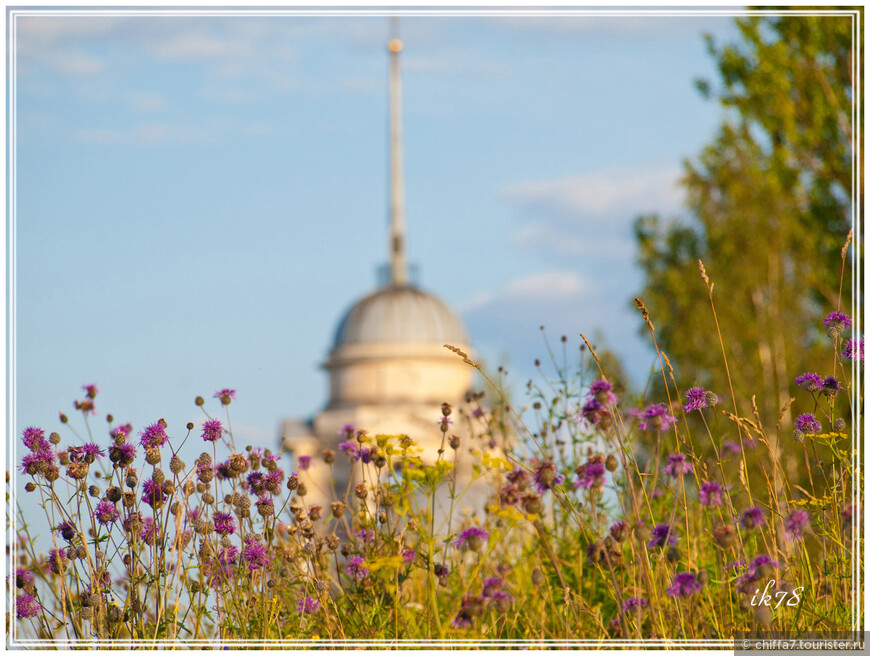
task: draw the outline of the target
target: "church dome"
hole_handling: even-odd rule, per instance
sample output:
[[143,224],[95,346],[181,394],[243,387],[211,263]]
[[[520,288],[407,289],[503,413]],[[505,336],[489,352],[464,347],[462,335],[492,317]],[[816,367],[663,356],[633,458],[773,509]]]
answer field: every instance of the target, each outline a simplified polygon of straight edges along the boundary
[[345,346],[361,344],[395,343],[420,344],[469,344],[468,336],[460,319],[439,299],[414,287],[405,285],[384,287],[368,295],[353,305],[344,316],[338,326],[333,343],[333,351]]

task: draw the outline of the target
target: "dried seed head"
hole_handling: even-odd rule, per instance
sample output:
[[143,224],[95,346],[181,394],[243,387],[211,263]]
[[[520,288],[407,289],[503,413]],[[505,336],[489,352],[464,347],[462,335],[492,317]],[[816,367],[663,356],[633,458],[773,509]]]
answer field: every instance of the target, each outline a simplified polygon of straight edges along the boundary
[[442,416],[446,417],[449,416],[452,412],[452,407],[449,403],[445,402],[441,405]]
[[310,556],[316,554],[316,548],[313,542],[309,541],[302,547],[302,551],[306,556]]
[[56,432],[52,432],[49,437],[49,441],[53,444],[56,445],[60,443],[61,442],[61,438],[60,434]]
[[618,467],[618,461],[615,455],[609,454],[605,460],[605,468],[610,472],[614,472]]
[[152,479],[156,485],[162,485],[165,480],[165,476],[163,471],[159,468],[155,468],[152,475]]
[[333,551],[337,550],[340,544],[340,539],[334,534],[326,538],[326,542],[329,549]]
[[846,427],[846,423],[844,419],[840,417],[835,420],[833,426],[836,431],[841,432],[845,431]]
[[202,494],[202,500],[205,504],[210,505],[214,503],[215,499],[213,495],[208,491],[207,491]]
[[162,489],[163,493],[167,495],[172,495],[175,491],[175,486],[173,482],[169,480],[163,482]]
[[361,500],[366,499],[368,495],[368,491],[365,482],[357,483],[354,488],[356,497]]
[[100,489],[95,485],[91,485],[88,489],[88,494],[92,497],[99,497],[100,495]]
[[449,446],[454,450],[456,450],[460,447],[461,441],[459,437],[455,435],[451,435],[448,439]]
[[332,464],[335,459],[335,451],[331,449],[326,449],[321,454],[323,459],[326,464]]
[[321,593],[327,590],[328,586],[327,582],[318,580],[319,581],[315,581],[314,585],[315,589],[318,593]]
[[345,511],[346,511],[347,505],[340,501],[336,501],[331,504],[332,515],[336,518],[341,518]]
[[307,488],[304,483],[300,482],[297,487],[296,492],[299,497],[303,497],[307,495]]

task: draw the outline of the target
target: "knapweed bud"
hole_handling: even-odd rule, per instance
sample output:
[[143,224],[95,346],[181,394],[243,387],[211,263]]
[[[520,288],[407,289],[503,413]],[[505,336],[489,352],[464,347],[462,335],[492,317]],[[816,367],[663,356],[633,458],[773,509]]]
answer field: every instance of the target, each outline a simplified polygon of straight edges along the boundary
[[307,494],[307,487],[303,482],[299,482],[298,486],[296,490],[296,494],[300,497],[305,497]]
[[794,440],[802,444],[804,443],[805,439],[805,435],[803,431],[796,429],[795,429],[793,433],[793,436]]
[[136,496],[134,492],[125,492],[123,495],[123,502],[124,506],[129,508],[134,506],[136,501]]
[[333,534],[326,538],[327,547],[333,551],[337,550],[340,544],[340,540],[337,535]]
[[200,407],[204,405],[204,401],[203,397],[199,396],[198,395],[195,399],[195,404]]
[[153,469],[152,479],[157,485],[161,485],[165,480],[165,476],[163,471],[158,468]]
[[719,546],[725,548],[733,545],[736,539],[734,526],[728,524],[721,524],[715,528],[713,533],[714,539]]
[[65,424],[68,423],[68,418],[65,414],[61,413],[60,412],[59,418],[61,422]]
[[315,521],[319,520],[322,516],[322,507],[319,505],[313,505],[309,507],[309,517],[311,521]]
[[114,503],[120,501],[122,494],[121,489],[116,486],[110,486],[106,491],[106,498],[110,501]]
[[536,586],[542,586],[546,579],[543,573],[538,567],[533,569],[531,577],[532,583]]
[[325,592],[327,590],[328,586],[327,582],[319,580],[314,583],[315,590],[319,593]]
[[176,455],[173,455],[170,461],[170,471],[175,475],[177,475],[183,471],[185,467],[185,463]]
[[335,451],[331,449],[327,449],[322,452],[321,456],[326,464],[332,464],[335,459]]
[[611,454],[606,457],[605,463],[605,468],[610,472],[614,472],[618,467],[618,461],[615,455]]
[[175,486],[172,481],[166,480],[162,485],[162,490],[164,494],[168,495],[172,495],[175,491]]
[[207,491],[202,494],[202,500],[205,504],[209,505],[213,504],[215,499],[214,496],[209,492]]
[[446,416],[445,417],[449,416],[452,412],[452,407],[449,403],[445,402],[441,405],[442,416]]
[[846,421],[842,418],[837,418],[834,422],[833,426],[836,431],[841,432],[845,431],[846,427]]
[[138,483],[138,476],[134,473],[131,472],[127,474],[125,481],[127,486],[132,489],[136,487]]
[[646,543],[651,539],[651,529],[643,522],[639,522],[633,527],[634,536],[639,542]]
[[361,500],[365,500],[368,495],[368,491],[365,483],[361,482],[361,483],[356,484],[354,488],[356,497]]
[[702,584],[702,585],[706,585],[709,581],[709,572],[705,569],[703,569],[698,572],[697,577],[698,582]]
[[754,618],[757,623],[766,628],[772,624],[773,620],[773,615],[771,609],[765,604],[760,604],[754,608]]
[[95,485],[91,485],[88,489],[88,494],[92,497],[99,497],[100,495],[100,489]]
[[50,435],[49,440],[52,444],[56,445],[60,443],[61,441],[61,435],[56,432],[52,432]]
[[340,501],[336,501],[331,503],[331,509],[333,517],[337,518],[341,518],[344,513],[346,509],[346,504]]

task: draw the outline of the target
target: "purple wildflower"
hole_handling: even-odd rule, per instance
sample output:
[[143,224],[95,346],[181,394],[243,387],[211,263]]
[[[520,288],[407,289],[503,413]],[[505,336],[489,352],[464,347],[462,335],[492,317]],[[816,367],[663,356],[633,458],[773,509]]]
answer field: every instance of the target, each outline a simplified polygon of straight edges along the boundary
[[278,493],[284,480],[285,475],[283,469],[278,468],[270,472],[265,476],[265,480],[264,484],[267,491],[274,493]]
[[668,455],[668,464],[664,469],[664,473],[675,478],[693,472],[693,467],[684,454],[679,453],[677,454]]
[[131,424],[127,423],[116,427],[110,431],[110,435],[114,440],[122,436],[126,438],[133,430]]
[[541,494],[543,494],[557,485],[561,484],[564,480],[564,476],[557,473],[555,465],[551,462],[547,462],[536,467],[534,475],[534,485],[536,490]]
[[829,330],[834,329],[838,335],[844,329],[852,325],[852,319],[847,315],[840,312],[831,312],[824,320],[824,326]]
[[247,482],[252,492],[258,495],[262,495],[265,491],[266,477],[262,471],[253,471],[247,477]]
[[723,440],[721,445],[721,449],[722,453],[740,454],[741,452],[740,445],[732,440]]
[[793,511],[785,520],[785,527],[786,531],[793,539],[797,540],[802,538],[809,526],[810,520],[810,515],[806,510],[799,508]]
[[130,443],[119,444],[114,445],[109,448],[109,458],[117,467],[126,467],[134,462],[136,455],[136,449],[134,445]]
[[752,590],[752,584],[760,580],[766,580],[773,574],[775,569],[780,569],[779,563],[766,554],[762,554],[753,559],[745,573],[738,578],[736,582],[736,586],[740,592],[746,593]]
[[471,527],[461,533],[455,544],[456,548],[471,549],[469,550],[480,552],[484,544],[488,539],[489,535],[487,531],[476,527]]
[[260,496],[255,504],[257,507],[261,515],[265,517],[269,516],[274,515],[274,504],[273,500],[269,497],[264,496]]
[[98,445],[92,443],[87,443],[80,446],[73,446],[68,449],[68,455],[71,462],[83,462],[92,463],[97,459],[105,455],[103,451]]
[[143,489],[142,500],[149,505],[153,507],[162,505],[166,498],[161,486],[152,479],[148,479],[143,485]]
[[627,613],[634,612],[644,607],[648,606],[648,602],[645,599],[637,597],[631,597],[624,602],[622,608],[623,613]]
[[606,426],[611,418],[610,412],[604,405],[594,398],[585,401],[586,402],[574,418],[575,423],[580,424],[583,422],[590,426],[595,426],[601,424]]
[[339,444],[338,448],[347,455],[355,460],[357,459],[358,455],[358,444],[354,441],[346,441]]
[[18,596],[16,600],[16,618],[19,620],[36,616],[38,612],[42,607],[33,595],[27,593],[23,593]]
[[640,418],[639,428],[644,431],[651,430],[667,430],[669,426],[676,423],[676,418],[672,415],[664,404],[658,404],[649,407],[641,411],[631,409],[630,413]]
[[369,570],[365,567],[363,565],[365,561],[361,556],[350,556],[347,560],[347,564],[345,568],[346,573],[355,580],[360,581],[366,578],[369,574]]
[[657,524],[652,530],[652,538],[648,543],[647,547],[651,549],[657,547],[674,546],[678,543],[679,539],[674,533],[672,527],[668,524]]
[[374,530],[364,528],[356,531],[355,536],[362,542],[368,544],[373,544],[375,540],[375,534]]
[[48,555],[48,559],[46,564],[50,571],[56,574],[60,574],[65,569],[67,557],[64,549],[51,549]]
[[94,399],[99,392],[99,389],[96,384],[87,384],[83,386],[83,390],[85,390],[89,398]]
[[682,572],[675,575],[672,586],[666,589],[667,594],[672,597],[688,597],[698,592],[703,588],[703,584],[699,581],[694,573],[688,572]]
[[93,516],[103,525],[110,524],[116,521],[119,517],[115,504],[107,500],[105,500],[98,503],[94,511]]
[[299,471],[306,471],[310,468],[311,462],[311,455],[302,455],[298,457]]
[[24,445],[34,452],[51,449],[49,445],[45,440],[44,432],[42,429],[35,427],[26,427],[23,432],[23,441]]
[[830,397],[835,397],[838,392],[844,389],[834,376],[828,376],[822,381],[821,390],[824,394]]
[[312,614],[318,611],[321,606],[321,602],[317,599],[307,596],[297,602],[296,609],[297,612],[303,614]]
[[49,449],[43,449],[35,452],[25,454],[21,463],[21,468],[22,472],[33,476],[39,473],[43,473],[53,466],[55,462],[55,453]]
[[161,448],[166,444],[168,437],[164,429],[163,425],[158,422],[147,427],[144,431],[140,433],[140,444],[145,448]]
[[401,555],[405,564],[411,564],[416,560],[417,556],[415,550],[409,547],[406,547],[402,550]]
[[864,339],[863,336],[860,340],[854,339],[850,339],[845,342],[844,348],[841,354],[846,358],[853,361],[857,360],[862,361],[864,360]]
[[215,442],[222,438],[223,432],[223,428],[220,420],[213,419],[204,422],[202,428],[202,440],[209,442]]
[[17,568],[15,573],[15,577],[16,587],[20,589],[26,587],[34,582],[34,577],[32,572],[26,569],[22,568]]
[[702,484],[699,491],[699,499],[702,505],[713,507],[717,507],[722,506],[723,500],[722,496],[724,491],[721,485],[716,481],[707,481]]
[[589,395],[599,402],[601,405],[608,404],[615,405],[617,402],[617,398],[612,392],[613,386],[608,380],[600,379],[592,383],[589,388]]
[[60,533],[61,537],[67,542],[71,542],[77,534],[77,530],[74,523],[70,521],[63,521],[57,525],[54,530]]
[[690,412],[703,409],[707,407],[706,396],[706,391],[699,387],[693,387],[686,392],[687,401],[684,406],[685,412]]
[[239,555],[238,547],[232,546],[226,547],[222,547],[216,556],[210,562],[208,568],[208,572],[210,579],[210,583],[212,587],[217,587],[222,584],[229,582],[235,572],[232,566],[237,563]]
[[744,510],[739,521],[741,525],[748,530],[762,527],[766,525],[766,521],[763,510],[757,506],[753,506]]
[[219,398],[223,405],[229,405],[231,401],[235,400],[236,394],[236,390],[227,388],[218,391],[214,393],[214,398]]
[[159,540],[161,536],[157,525],[151,517],[142,519],[142,527],[140,533],[140,538],[144,541],[151,543]]
[[243,555],[244,559],[248,562],[248,569],[251,572],[266,566],[272,561],[267,551],[266,546],[254,540],[247,540],[245,544]]
[[808,372],[799,376],[795,379],[795,383],[804,390],[812,392],[817,391],[821,388],[822,380],[818,374],[813,372]]
[[822,429],[819,423],[811,413],[806,413],[799,416],[794,422],[795,429],[804,433],[813,434],[820,433]]
[[216,464],[214,467],[216,476],[220,480],[227,480],[233,478],[234,474],[234,471],[229,460]]
[[231,535],[236,531],[235,519],[231,513],[219,512],[215,512],[213,515],[213,519],[216,532],[221,535]]
[[355,426],[352,424],[346,424],[338,431],[338,435],[341,436],[351,437],[355,434],[356,430]]
[[586,463],[579,466],[576,471],[578,478],[574,485],[575,489],[580,488],[586,489],[599,488],[604,485],[606,466],[598,460],[591,459]]

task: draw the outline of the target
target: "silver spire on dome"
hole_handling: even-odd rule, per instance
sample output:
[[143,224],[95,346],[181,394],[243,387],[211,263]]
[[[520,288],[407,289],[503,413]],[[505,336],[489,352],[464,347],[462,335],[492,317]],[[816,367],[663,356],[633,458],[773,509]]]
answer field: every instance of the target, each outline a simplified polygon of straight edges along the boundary
[[394,286],[403,286],[407,284],[408,276],[405,252],[405,200],[402,137],[400,55],[404,45],[398,37],[398,19],[392,19],[391,26],[393,35],[388,44],[390,56],[390,79],[389,83],[390,105],[390,143],[391,149],[390,206],[390,283]]

